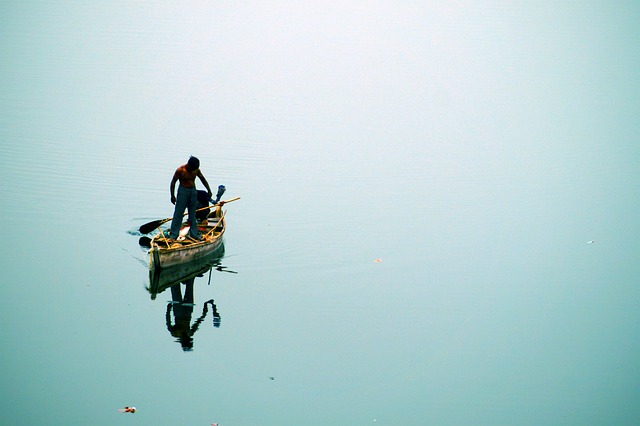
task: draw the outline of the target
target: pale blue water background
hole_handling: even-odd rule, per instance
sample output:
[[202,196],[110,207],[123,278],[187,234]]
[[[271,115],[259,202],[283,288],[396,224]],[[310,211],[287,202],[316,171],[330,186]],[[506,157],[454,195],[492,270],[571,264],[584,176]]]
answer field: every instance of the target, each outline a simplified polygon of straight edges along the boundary
[[[640,423],[640,226],[640,120],[640,6],[633,2],[422,2],[418,1],[136,2],[29,1],[0,4],[0,141],[2,245],[1,374],[0,423],[10,425],[171,425],[505,425],[632,425]],[[195,335],[193,352],[184,353],[165,327],[168,291],[150,300],[145,255],[132,232],[144,222],[172,215],[168,187],[174,169],[196,154],[211,185],[226,184],[228,197],[243,197],[228,208],[224,266],[238,274],[218,272],[195,280],[196,313],[213,297],[223,320],[217,329],[208,316]],[[126,404],[138,407],[134,415],[116,411]]]

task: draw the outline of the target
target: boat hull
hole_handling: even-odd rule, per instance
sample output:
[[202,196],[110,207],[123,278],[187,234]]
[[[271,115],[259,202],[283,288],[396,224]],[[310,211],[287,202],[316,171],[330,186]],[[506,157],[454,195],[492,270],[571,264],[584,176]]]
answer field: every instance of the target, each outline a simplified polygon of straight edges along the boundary
[[218,249],[223,244],[223,236],[225,229],[225,222],[222,217],[219,221],[211,221],[206,225],[199,225],[199,229],[205,237],[204,240],[190,242],[185,240],[171,244],[166,243],[167,240],[161,235],[154,237],[151,242],[149,266],[152,269],[167,268],[198,260],[209,255]]
[[201,243],[195,243],[189,246],[172,249],[163,249],[153,248],[150,250],[151,258],[151,268],[165,268],[174,266],[197,260],[207,256],[213,252],[222,245],[222,238],[221,238],[213,242]]

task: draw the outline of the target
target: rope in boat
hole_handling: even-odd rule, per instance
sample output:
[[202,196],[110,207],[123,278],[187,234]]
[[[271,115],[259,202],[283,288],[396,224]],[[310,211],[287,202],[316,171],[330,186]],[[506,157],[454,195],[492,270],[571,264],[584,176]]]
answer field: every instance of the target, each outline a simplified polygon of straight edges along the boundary
[[224,218],[226,214],[226,211],[224,211],[222,215],[212,229],[206,234],[205,234],[204,238],[206,238],[216,230],[220,225],[220,227],[224,226],[222,224]]

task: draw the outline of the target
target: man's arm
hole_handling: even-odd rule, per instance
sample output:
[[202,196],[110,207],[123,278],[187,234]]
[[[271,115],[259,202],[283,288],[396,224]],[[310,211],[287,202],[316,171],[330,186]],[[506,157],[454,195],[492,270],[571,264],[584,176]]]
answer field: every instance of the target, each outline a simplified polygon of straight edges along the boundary
[[206,179],[203,175],[199,169],[197,171],[197,175],[207,189],[209,198],[213,197],[211,196],[213,195],[209,185]]
[[174,174],[170,184],[171,202],[171,203],[175,205],[176,201],[175,192],[175,185],[179,178],[179,168]]

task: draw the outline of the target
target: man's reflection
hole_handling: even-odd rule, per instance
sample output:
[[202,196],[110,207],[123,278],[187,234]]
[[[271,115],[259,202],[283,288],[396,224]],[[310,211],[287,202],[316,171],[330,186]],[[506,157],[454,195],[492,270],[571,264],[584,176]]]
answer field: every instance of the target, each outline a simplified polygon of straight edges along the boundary
[[[177,284],[171,287],[172,301],[168,303],[166,314],[166,322],[167,328],[171,335],[181,344],[183,351],[193,351],[193,337],[196,332],[208,313],[209,303],[212,308],[213,322],[213,326],[217,328],[220,327],[221,318],[218,312],[213,298],[206,302],[203,307],[202,315],[191,325],[191,321],[194,307],[194,278],[182,282],[185,286],[184,298],[182,294],[181,284]],[[173,311],[174,323],[171,320],[171,311]]]

